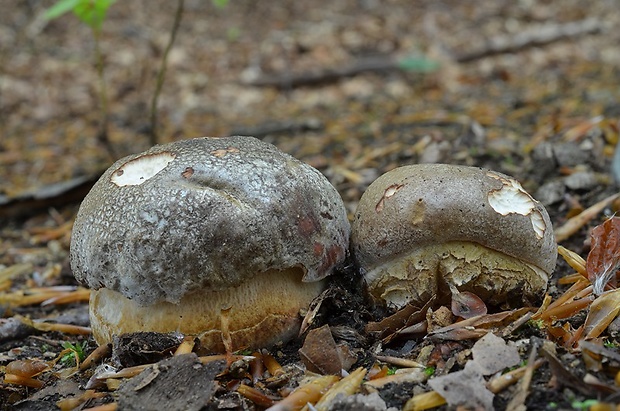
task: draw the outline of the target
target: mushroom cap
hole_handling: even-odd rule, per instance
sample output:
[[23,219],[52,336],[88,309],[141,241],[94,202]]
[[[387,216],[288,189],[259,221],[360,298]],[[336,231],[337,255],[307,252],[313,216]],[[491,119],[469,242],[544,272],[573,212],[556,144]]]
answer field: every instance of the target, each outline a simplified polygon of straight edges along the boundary
[[461,290],[471,291],[498,304],[509,299],[534,300],[545,292],[549,275],[555,266],[557,250],[549,216],[543,206],[529,195],[516,180],[504,174],[480,168],[439,164],[420,164],[397,168],[381,176],[369,186],[359,202],[352,225],[351,244],[352,256],[365,275],[370,291],[376,298],[398,306],[411,302],[424,303],[442,291],[454,286]]
[[251,137],[199,138],[155,146],[144,153],[127,156],[113,164],[101,177],[81,204],[74,226],[71,243],[71,267],[76,278],[94,289],[105,288],[115,291],[144,307],[163,301],[178,304],[183,297],[199,290],[217,291],[239,286],[248,279],[275,270],[301,268],[305,282],[318,281],[330,274],[345,258],[350,230],[343,202],[335,188],[317,170],[282,152],[272,145]]

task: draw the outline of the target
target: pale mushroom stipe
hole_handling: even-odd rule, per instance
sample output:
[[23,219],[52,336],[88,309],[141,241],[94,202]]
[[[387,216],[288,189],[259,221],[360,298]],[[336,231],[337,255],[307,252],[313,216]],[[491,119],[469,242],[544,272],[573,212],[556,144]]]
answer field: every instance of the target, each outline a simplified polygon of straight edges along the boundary
[[192,139],[156,146],[143,153],[129,156],[117,161],[104,173],[81,204],[74,226],[71,244],[71,267],[76,278],[93,289],[90,304],[91,325],[95,339],[101,344],[111,341],[113,335],[136,331],[177,332],[198,336],[206,350],[222,352],[221,312],[230,308],[227,315],[234,349],[269,346],[289,339],[299,331],[301,311],[324,289],[326,277],[344,260],[348,246],[350,228],[344,205],[337,191],[320,172],[272,146],[252,137],[225,137]]
[[545,208],[529,195],[515,179],[500,173],[480,168],[439,164],[422,164],[397,168],[383,175],[370,185],[359,202],[352,225],[351,244],[352,257],[364,276],[370,293],[376,301],[399,309],[408,303],[423,304],[434,298],[442,302],[451,296],[451,290],[472,292],[488,304],[514,306],[536,302],[544,295],[549,277],[555,266],[557,250],[551,222]]

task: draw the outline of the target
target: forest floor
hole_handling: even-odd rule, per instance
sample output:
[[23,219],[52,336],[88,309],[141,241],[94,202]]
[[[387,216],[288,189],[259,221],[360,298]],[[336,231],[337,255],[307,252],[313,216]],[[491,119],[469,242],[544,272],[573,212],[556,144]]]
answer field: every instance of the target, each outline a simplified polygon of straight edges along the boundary
[[[384,172],[404,164],[447,163],[486,167],[512,176],[547,208],[555,228],[618,191],[620,160],[613,162],[620,126],[620,11],[615,0],[551,2],[542,0],[465,2],[456,0],[379,2],[374,0],[233,2],[220,9],[210,2],[187,0],[176,40],[169,55],[166,78],[158,105],[157,134],[159,143],[200,136],[253,135],[319,169],[341,193],[350,216],[367,186]],[[10,374],[5,367],[19,359],[47,364],[32,384],[0,382],[0,409],[55,409],[61,399],[83,396],[78,410],[124,398],[124,409],[136,409],[146,398],[104,386],[87,395],[84,387],[95,368],[70,373],[67,355],[79,343],[89,355],[97,345],[82,327],[50,332],[42,324],[60,323],[88,327],[87,292],[61,286],[76,287],[68,261],[72,222],[88,186],[117,158],[149,148],[152,134],[150,107],[162,56],[172,29],[177,2],[158,0],[119,2],[111,6],[100,36],[109,111],[107,141],[101,139],[101,116],[94,40],[89,28],[69,14],[50,21],[42,16],[53,2],[6,0],[0,18],[0,314],[0,375]],[[579,329],[590,309],[586,304],[568,317],[543,324],[531,322],[505,332],[519,318],[483,325],[517,348],[530,381],[494,391],[493,406],[497,409],[613,409],[620,399],[618,324],[613,322],[602,334],[579,345]],[[401,409],[413,396],[432,391],[427,379],[462,372],[480,338],[396,339],[385,344],[365,331],[365,322],[378,319],[349,288],[348,280],[336,280],[314,326],[329,322],[336,342],[348,345],[356,360],[349,370],[362,366],[379,371],[395,357],[422,362],[426,377],[404,377],[377,390],[387,406]],[[236,391],[242,380],[215,367],[210,372],[209,409],[263,409]],[[591,246],[590,232],[620,209],[618,202],[608,201],[581,226],[557,242],[586,259]],[[300,358],[297,352],[303,341],[295,341],[272,352],[286,368],[291,386],[299,383]],[[549,287],[550,299],[566,295],[574,270],[560,258]],[[481,377],[466,389],[481,393],[489,377]],[[447,408],[461,407],[464,399],[449,397]],[[275,398],[283,392],[257,383]],[[355,409],[356,405],[341,404],[331,409]],[[351,320],[353,308],[366,312]],[[190,404],[174,403],[177,408],[195,409]],[[51,299],[69,295],[73,302]]]

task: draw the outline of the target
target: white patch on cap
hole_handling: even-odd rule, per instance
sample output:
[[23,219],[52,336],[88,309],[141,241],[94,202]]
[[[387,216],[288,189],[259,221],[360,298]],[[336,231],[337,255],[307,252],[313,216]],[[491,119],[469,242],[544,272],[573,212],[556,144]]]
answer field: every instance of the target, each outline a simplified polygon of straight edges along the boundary
[[530,217],[532,225],[536,235],[539,239],[543,238],[546,226],[541,213],[536,208],[536,202],[522,187],[518,181],[500,176],[492,172],[488,172],[487,176],[494,178],[502,182],[503,186],[498,190],[494,190],[489,193],[488,198],[489,203],[496,212],[504,216],[509,214],[514,213]]
[[168,151],[156,154],[148,155],[144,155],[134,159],[124,164],[113,172],[110,181],[120,187],[132,185],[140,185],[164,169],[176,156]]

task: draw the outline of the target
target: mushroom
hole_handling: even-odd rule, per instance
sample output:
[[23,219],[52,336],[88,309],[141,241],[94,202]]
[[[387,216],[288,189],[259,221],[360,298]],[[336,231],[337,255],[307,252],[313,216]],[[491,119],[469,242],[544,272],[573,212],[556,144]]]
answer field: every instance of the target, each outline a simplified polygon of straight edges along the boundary
[[93,334],[99,345],[111,341],[113,335],[137,331],[178,332],[199,337],[203,346],[210,351],[224,351],[221,322],[232,337],[232,348],[269,346],[292,337],[300,327],[299,313],[324,289],[326,277],[344,260],[348,245],[350,229],[344,205],[337,191],[320,172],[254,137],[238,137],[200,138],[156,146],[143,153],[129,156],[117,161],[101,177],[83,201],[76,218],[71,241],[71,268],[76,278],[93,289],[90,301],[90,317]]
[[434,298],[441,302],[458,292],[467,291],[475,294],[488,304],[513,306],[536,302],[545,292],[549,276],[555,266],[557,250],[549,216],[543,206],[529,195],[515,179],[500,173],[480,168],[440,164],[421,164],[397,168],[381,176],[369,186],[359,202],[352,225],[351,242],[352,257],[364,275],[370,294],[377,301],[399,309],[408,303],[424,304]]

